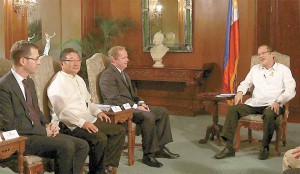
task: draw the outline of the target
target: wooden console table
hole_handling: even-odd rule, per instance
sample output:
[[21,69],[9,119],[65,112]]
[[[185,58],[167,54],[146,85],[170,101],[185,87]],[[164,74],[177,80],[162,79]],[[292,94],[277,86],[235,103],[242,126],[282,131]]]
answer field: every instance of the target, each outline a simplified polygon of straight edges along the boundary
[[143,67],[138,67],[132,68],[128,67],[125,71],[130,75],[131,80],[136,80],[155,81],[176,82],[183,82],[187,84],[187,85],[194,84],[200,78],[202,74],[202,70],[200,69],[191,69],[173,68],[169,68],[167,67],[163,68]]
[[207,77],[207,74],[213,69],[213,64],[208,64],[201,69],[172,68],[170,67],[159,68],[147,67],[129,67],[124,70],[128,73],[136,88],[135,89],[142,98],[146,100],[148,104],[154,105],[166,106],[171,114],[194,116],[197,114],[196,111],[201,109],[197,108],[200,105],[198,100],[196,98],[196,93],[202,89],[203,83],[203,79]]
[[9,157],[14,153],[17,151],[18,153],[18,166],[19,174],[23,174],[24,168],[23,162],[24,164],[23,157],[24,157],[23,154],[25,150],[25,140],[28,138],[21,136],[19,137],[14,139],[8,140],[4,140],[1,142],[0,143],[0,159],[5,159]]

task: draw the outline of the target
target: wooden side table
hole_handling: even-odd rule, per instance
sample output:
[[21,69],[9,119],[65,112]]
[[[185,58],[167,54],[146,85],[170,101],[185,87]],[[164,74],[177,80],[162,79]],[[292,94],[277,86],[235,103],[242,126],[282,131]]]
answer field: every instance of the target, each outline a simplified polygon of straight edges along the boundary
[[213,121],[212,125],[208,126],[206,131],[206,135],[205,138],[199,140],[199,143],[202,144],[206,143],[209,139],[211,136],[211,140],[213,140],[215,135],[217,139],[217,145],[221,146],[220,132],[222,131],[223,126],[218,124],[218,116],[219,118],[218,109],[218,102],[228,100],[230,100],[234,98],[234,96],[221,96],[223,97],[217,96],[219,93],[212,92],[214,93],[206,93],[199,96],[198,97],[204,100],[208,100],[213,102],[213,109],[212,113]]
[[111,118],[112,123],[116,124],[119,123],[123,123],[127,121],[128,121],[127,135],[128,137],[128,165],[130,166],[134,164],[134,147],[135,133],[135,129],[134,131],[132,127],[132,123],[133,111],[135,109],[130,109],[115,113],[113,112],[103,112]]
[[9,157],[14,153],[17,151],[18,153],[18,166],[19,174],[23,174],[24,168],[23,154],[25,150],[25,141],[27,138],[23,136],[21,136],[19,137],[14,139],[8,140],[4,140],[1,142],[0,143],[0,159],[5,159]]

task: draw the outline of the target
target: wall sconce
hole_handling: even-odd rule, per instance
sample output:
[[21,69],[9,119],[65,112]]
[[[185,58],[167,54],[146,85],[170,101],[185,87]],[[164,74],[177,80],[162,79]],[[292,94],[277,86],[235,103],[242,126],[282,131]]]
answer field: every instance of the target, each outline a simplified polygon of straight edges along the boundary
[[152,0],[152,1],[150,0],[150,4],[148,5],[150,5],[151,17],[154,21],[155,20],[161,19],[162,15],[162,13],[163,7],[159,1],[160,0]]
[[[37,0],[13,0],[13,9],[15,13],[20,14],[23,16],[24,16],[25,12],[29,10],[29,8],[32,12],[37,6],[38,5]],[[28,14],[30,15],[30,11]]]

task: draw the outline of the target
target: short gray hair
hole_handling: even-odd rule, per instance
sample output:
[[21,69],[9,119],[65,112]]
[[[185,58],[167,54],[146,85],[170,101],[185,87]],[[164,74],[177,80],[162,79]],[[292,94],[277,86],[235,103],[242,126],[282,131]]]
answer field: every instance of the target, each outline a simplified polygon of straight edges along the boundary
[[118,58],[119,56],[119,51],[121,50],[125,50],[125,47],[121,46],[115,46],[111,48],[108,52],[108,57],[111,62],[113,58]]

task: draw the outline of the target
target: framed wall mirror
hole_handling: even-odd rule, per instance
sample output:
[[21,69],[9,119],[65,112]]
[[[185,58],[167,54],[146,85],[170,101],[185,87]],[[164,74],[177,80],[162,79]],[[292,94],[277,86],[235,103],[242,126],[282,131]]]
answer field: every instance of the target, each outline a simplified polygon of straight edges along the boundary
[[143,37],[143,51],[148,52],[154,45],[152,40],[155,33],[159,32],[159,31],[163,33],[165,37],[164,41],[164,45],[169,46],[169,52],[193,52],[192,41],[192,0],[142,0],[142,15]]

